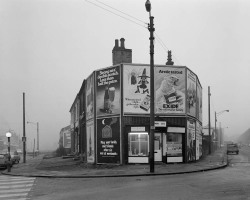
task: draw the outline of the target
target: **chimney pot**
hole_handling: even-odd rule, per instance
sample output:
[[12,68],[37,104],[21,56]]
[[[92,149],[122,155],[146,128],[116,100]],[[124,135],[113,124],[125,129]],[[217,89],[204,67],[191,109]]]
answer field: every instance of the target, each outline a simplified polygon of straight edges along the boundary
[[119,46],[119,40],[117,38],[115,41],[115,48],[118,48]]
[[124,43],[125,39],[123,38],[120,39],[121,44],[121,48],[125,48],[125,44]]

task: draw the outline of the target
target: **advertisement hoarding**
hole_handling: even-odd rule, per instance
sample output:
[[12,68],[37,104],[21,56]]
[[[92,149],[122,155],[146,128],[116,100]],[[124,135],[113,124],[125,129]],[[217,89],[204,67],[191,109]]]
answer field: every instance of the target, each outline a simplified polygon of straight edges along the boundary
[[95,161],[95,144],[94,127],[94,121],[92,120],[87,122],[86,123],[86,127],[87,143],[87,162],[90,163],[94,163]]
[[187,160],[188,162],[193,161],[196,159],[196,147],[195,130],[195,121],[190,119],[188,120],[187,121]]
[[185,67],[178,67],[160,66],[156,66],[155,69],[155,106],[156,114],[184,114],[185,112],[185,90],[186,86],[185,81],[186,74],[185,73]]
[[99,119],[97,121],[97,162],[100,163],[120,163],[120,118],[118,117],[111,117],[113,118],[109,118]]
[[196,75],[189,70],[187,68],[187,114],[192,115],[190,116],[196,117],[196,104],[197,100],[196,87]]
[[86,80],[86,120],[88,120],[93,119],[94,113],[94,101],[93,103],[94,95],[94,76],[92,73]]
[[197,118],[201,123],[202,121],[202,88],[197,78]]
[[129,65],[124,65],[123,68],[123,93],[124,91],[123,103],[124,113],[127,114],[149,114],[150,112],[150,67],[148,66],[143,66],[137,65],[139,66]]
[[96,72],[96,113],[97,117],[115,115],[120,114],[120,66],[114,66],[116,67],[112,67],[97,71]]

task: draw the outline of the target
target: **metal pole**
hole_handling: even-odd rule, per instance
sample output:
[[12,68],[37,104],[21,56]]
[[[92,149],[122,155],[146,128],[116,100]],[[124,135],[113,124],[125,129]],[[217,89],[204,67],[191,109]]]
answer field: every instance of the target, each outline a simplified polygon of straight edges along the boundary
[[211,154],[211,131],[210,116],[210,97],[211,95],[210,90],[210,86],[208,86],[208,114],[209,128],[209,154]]
[[154,134],[155,126],[154,117],[155,113],[154,106],[154,30],[155,32],[153,21],[154,17],[151,16],[151,13],[150,16],[150,23],[148,29],[150,32],[150,72],[150,153],[149,157],[150,167],[150,172],[154,172]]
[[25,128],[25,93],[23,93],[23,163],[26,163],[26,143]]
[[39,123],[37,121],[37,153],[39,153]]
[[8,168],[8,172],[12,171],[11,170],[11,161],[10,148],[10,137],[8,137],[8,166],[7,164]]
[[[217,138],[217,143],[219,139],[218,135],[219,136],[218,134],[217,136],[216,124],[217,120],[216,111],[215,112],[215,129],[214,134],[215,132],[215,138]],[[217,145],[218,147],[218,144]]]
[[33,150],[33,159],[35,155],[35,139],[34,137]]

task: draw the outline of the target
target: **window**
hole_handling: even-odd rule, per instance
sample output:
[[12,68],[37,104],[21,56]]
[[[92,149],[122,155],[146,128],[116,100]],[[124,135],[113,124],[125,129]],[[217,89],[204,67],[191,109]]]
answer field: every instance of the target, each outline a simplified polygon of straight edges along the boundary
[[148,156],[148,133],[144,132],[140,133],[129,133],[128,141],[129,155],[130,156]]
[[167,152],[167,156],[182,156],[182,134],[178,133],[167,133],[166,142],[167,147],[166,152]]

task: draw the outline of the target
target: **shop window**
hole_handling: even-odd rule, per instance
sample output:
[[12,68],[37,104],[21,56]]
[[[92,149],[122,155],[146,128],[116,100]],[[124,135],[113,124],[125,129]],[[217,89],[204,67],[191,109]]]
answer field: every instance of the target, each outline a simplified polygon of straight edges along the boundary
[[142,132],[144,133],[129,133],[128,142],[129,157],[130,156],[148,156],[148,151],[149,153],[148,146],[148,133],[144,132],[146,133]]
[[182,134],[174,133],[167,133],[167,139],[166,137],[167,141],[166,140],[167,147],[167,156],[182,156]]

